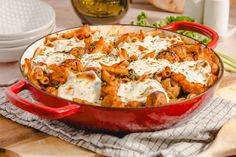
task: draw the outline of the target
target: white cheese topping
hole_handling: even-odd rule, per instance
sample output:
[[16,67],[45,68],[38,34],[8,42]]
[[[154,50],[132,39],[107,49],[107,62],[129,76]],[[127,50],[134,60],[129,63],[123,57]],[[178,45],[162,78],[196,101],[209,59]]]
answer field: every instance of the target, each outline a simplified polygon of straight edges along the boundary
[[206,61],[200,60],[196,60],[198,61],[191,61],[177,62],[173,64],[170,64],[171,71],[174,71],[176,73],[180,73],[186,76],[186,79],[190,82],[200,83],[203,84],[207,84],[207,82],[209,78],[211,70],[211,68],[208,62]]
[[150,36],[146,36],[144,39],[143,43],[142,41],[142,46],[148,48],[149,53],[150,52],[155,51],[155,52],[159,52],[164,49],[165,49],[171,45],[171,43],[170,42],[165,39],[167,38],[161,38],[158,36],[154,37]]
[[98,53],[94,54],[84,54],[82,58],[81,59],[82,63],[84,67],[94,67],[101,68],[101,65],[98,63],[100,63],[110,66],[116,63],[119,63],[120,62],[120,58],[118,56],[111,54],[107,55],[105,54]]
[[117,41],[119,38],[118,36],[104,36],[105,42],[109,44],[111,44]]
[[139,42],[133,42],[135,43],[129,42],[123,42],[117,47],[122,48],[126,50],[129,57],[133,55],[136,55],[140,58],[142,54],[142,52],[138,50],[138,46]]
[[113,43],[119,39],[119,36],[104,35],[100,35],[102,34],[99,32],[95,32],[92,36],[93,41],[95,41],[99,40],[102,36],[107,44]]
[[33,62],[37,63],[41,62],[46,64],[48,65],[55,64],[59,65],[63,62],[68,59],[72,59],[76,58],[72,55],[66,52],[70,51],[72,48],[77,47],[84,47],[85,45],[83,40],[81,40],[79,41],[74,38],[69,39],[57,40],[56,40],[52,42],[53,46],[54,47],[49,47],[45,46],[41,47],[41,49],[45,49],[43,54],[39,54],[37,55],[33,58]]
[[130,64],[128,68],[134,70],[136,74],[140,76],[146,73],[151,73],[160,72],[164,70],[166,66],[170,68],[172,72],[179,73],[180,73],[186,76],[186,79],[190,82],[200,83],[203,84],[207,84],[207,83],[209,76],[208,74],[211,72],[211,68],[208,62],[202,60],[192,61],[177,62],[172,64],[167,60],[161,59],[156,60],[156,59],[149,58],[149,59],[138,60],[131,63]]
[[68,53],[60,52],[55,52],[51,53],[46,53],[42,55],[38,55],[33,58],[33,62],[35,63],[39,63],[40,62],[44,63],[48,65],[56,64],[59,65],[63,62],[68,59],[72,59],[76,58],[72,55]]
[[130,101],[135,101],[144,102],[142,103],[146,102],[147,96],[154,92],[159,91],[163,92],[166,96],[168,102],[169,100],[167,94],[162,86],[157,80],[151,79],[147,79],[143,82],[139,82],[135,81],[136,82],[121,83],[119,88],[118,91],[117,95],[121,97],[121,101],[124,103],[126,103]]
[[[74,98],[78,98],[82,100],[85,100],[89,102],[94,102],[99,103],[100,94],[102,81],[98,77],[93,71],[86,71],[88,72],[83,72],[76,74],[70,74],[68,78],[66,83],[60,86],[58,90],[58,96],[62,97],[66,99],[71,100]],[[95,76],[95,80],[92,80],[88,78],[84,78],[78,77],[80,74],[84,74],[82,73],[87,73],[91,74]]]
[[137,75],[138,74],[140,76],[146,73],[151,73],[160,72],[164,70],[165,68],[166,67],[170,65],[169,61],[164,59],[160,59],[156,60],[156,59],[149,58],[147,59],[139,60],[131,62],[129,65],[128,69],[133,69]]
[[[146,36],[142,42],[138,40],[134,42],[129,41],[127,42],[123,42],[117,46],[120,48],[122,48],[126,50],[128,54],[128,56],[130,56],[135,55],[139,57],[137,58],[141,58],[146,54],[151,52],[155,52],[155,56],[156,55],[162,50],[166,49],[173,44],[175,44],[180,41],[182,41],[180,37],[161,38],[158,36],[154,37],[150,36]],[[139,46],[141,46],[147,49],[147,50],[140,51],[139,48]]]
[[44,51],[45,53],[58,52],[64,52],[62,51],[66,52],[70,51],[72,48],[79,47],[84,47],[85,45],[84,41],[82,40],[78,40],[74,38],[72,38],[70,39],[56,40],[52,42],[53,46],[54,47],[49,47],[45,46],[46,50]]

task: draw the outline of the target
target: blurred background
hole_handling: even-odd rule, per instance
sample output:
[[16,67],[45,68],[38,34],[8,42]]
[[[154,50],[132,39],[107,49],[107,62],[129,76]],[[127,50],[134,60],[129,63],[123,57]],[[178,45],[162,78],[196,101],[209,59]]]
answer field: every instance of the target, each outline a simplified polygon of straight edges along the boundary
[[[131,4],[130,2],[129,8],[133,8],[128,10],[128,11],[121,20],[120,23],[130,23],[131,19],[135,19],[137,18],[137,14],[142,10],[148,10],[149,15],[149,19],[151,22],[156,21],[156,20],[165,18],[168,14],[170,16],[172,15],[177,16],[175,15],[180,15],[185,14],[184,10],[186,10],[185,5],[187,3],[191,1],[195,1],[199,3],[204,0],[130,0]],[[51,5],[55,9],[57,17],[56,16],[57,26],[63,27],[67,25],[73,26],[77,26],[82,23],[80,19],[78,17],[75,12],[76,11],[72,9],[71,10],[72,6],[71,2],[75,1],[75,2],[80,0],[71,0],[73,1],[65,0],[60,0],[55,3],[55,0],[42,0],[44,1]],[[230,0],[230,6],[231,8],[235,6],[236,6],[236,0]],[[234,18],[231,17],[229,23],[236,23],[236,17]],[[236,9],[230,9],[230,15],[233,15],[236,10]],[[191,5],[187,8],[193,9],[192,14],[194,14],[194,7],[196,7]],[[75,21],[76,17],[79,21]],[[60,10],[62,8],[63,12]],[[64,6],[67,5],[67,7]]]

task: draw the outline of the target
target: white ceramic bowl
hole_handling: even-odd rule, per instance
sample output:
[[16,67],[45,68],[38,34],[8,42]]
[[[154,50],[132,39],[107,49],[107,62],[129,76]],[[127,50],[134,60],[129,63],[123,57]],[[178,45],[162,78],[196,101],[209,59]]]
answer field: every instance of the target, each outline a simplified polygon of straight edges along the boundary
[[35,35],[31,37],[27,38],[13,40],[9,40],[3,41],[0,40],[0,49],[2,48],[6,48],[17,47],[26,45],[31,43],[44,36],[52,32],[52,31],[55,27],[55,23],[53,23],[50,27],[45,30],[43,30]]
[[52,7],[47,4],[46,3],[39,0],[0,0],[0,40],[12,40],[25,38],[34,36],[36,34],[41,31],[46,29],[52,25],[55,19],[55,13]]
[[21,55],[28,46],[29,45],[24,45],[24,46],[9,48],[0,49],[0,62],[3,63],[11,62],[16,61],[20,58]]
[[[0,63],[5,63],[10,62],[17,61],[21,58],[20,57],[25,50],[33,41],[28,44],[20,46],[8,48],[0,48]],[[46,33],[42,36],[44,36],[51,33],[55,30],[55,24],[54,27],[51,28],[48,32],[49,33]]]

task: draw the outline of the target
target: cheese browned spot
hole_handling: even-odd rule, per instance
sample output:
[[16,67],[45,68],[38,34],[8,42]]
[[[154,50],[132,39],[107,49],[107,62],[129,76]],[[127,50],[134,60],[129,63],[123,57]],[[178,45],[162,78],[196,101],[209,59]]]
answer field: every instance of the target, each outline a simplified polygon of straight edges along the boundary
[[45,50],[46,48],[45,53],[58,52],[67,52],[71,50],[72,48],[77,47],[84,47],[85,45],[84,41],[82,40],[80,40],[73,38],[69,39],[67,39],[55,40],[53,43],[52,41],[53,47],[50,47],[44,46]]
[[[143,41],[136,40],[135,42],[130,41],[121,43],[118,47],[126,50],[129,56],[130,57],[134,55],[138,56],[138,58],[142,58],[145,54],[152,52],[154,52],[156,56],[161,50],[162,50],[166,49],[173,44],[175,44],[182,41],[180,37],[161,38],[159,36],[151,37],[153,36],[146,36]],[[139,48],[142,47],[142,49]]]
[[162,86],[157,80],[153,79],[147,79],[142,82],[134,81],[135,82],[122,83],[120,84],[119,89],[117,95],[120,96],[123,103],[126,103],[130,101],[146,102],[147,96],[152,93],[158,91],[163,92],[165,95],[168,101],[169,101],[167,94]]
[[[77,74],[71,73],[68,78],[66,83],[60,86],[58,90],[58,96],[62,97],[69,100],[73,100],[73,98],[77,98],[83,100],[87,100],[85,101],[92,102],[99,103],[99,102],[101,87],[102,82],[101,81],[98,77],[94,71],[88,71],[86,72],[81,72]],[[87,78],[86,76],[87,74]]]
[[110,66],[112,65],[120,62],[120,58],[117,55],[109,54],[95,53],[97,54],[84,54],[82,58],[81,59],[82,63],[84,67],[94,67],[101,68],[101,67],[100,63]]

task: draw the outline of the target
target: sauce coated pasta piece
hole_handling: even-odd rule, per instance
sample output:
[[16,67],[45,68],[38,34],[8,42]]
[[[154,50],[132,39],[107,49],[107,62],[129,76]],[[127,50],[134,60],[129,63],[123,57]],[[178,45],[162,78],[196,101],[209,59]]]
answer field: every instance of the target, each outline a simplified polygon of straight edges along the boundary
[[210,76],[207,83],[208,86],[212,86],[216,81],[217,80],[217,76],[213,74],[210,74]]
[[103,37],[99,37],[101,38],[93,44],[95,44],[95,48],[93,49],[92,53],[106,53],[104,54],[110,53],[111,50],[108,44],[106,43],[105,42],[104,38]]
[[84,25],[84,26],[78,29],[74,30],[74,35],[77,39],[82,40],[85,38],[90,36],[91,29],[90,28],[88,25]]
[[126,50],[124,48],[120,48],[122,49],[118,50],[118,56],[120,57],[121,61],[125,60],[129,60],[129,57]]
[[178,83],[171,79],[172,78],[169,78],[165,79],[165,80],[161,82],[162,87],[165,89],[170,99],[174,99],[178,97],[180,93],[181,88]]
[[35,78],[39,80],[43,78],[44,76],[44,74],[43,69],[39,68],[36,68],[33,70]]
[[103,69],[102,68],[101,75],[101,79],[105,82],[109,84],[116,84],[117,81],[114,75],[111,75],[107,70]]
[[154,37],[160,34],[162,32],[159,30],[153,30],[151,31],[140,31],[140,33],[143,37],[150,36]]
[[173,44],[175,45],[171,45],[170,50],[174,52],[175,52],[175,54],[179,57],[180,61],[185,61],[187,56],[187,54],[186,47],[182,44]]
[[111,95],[115,96],[116,95],[118,90],[118,86],[114,84],[110,85],[112,84],[104,84],[106,85],[102,85],[101,94],[102,97],[107,95]]
[[187,98],[191,98],[197,95],[195,93],[191,93],[187,95]]
[[128,107],[139,107],[145,105],[141,102],[137,101],[132,101],[128,102],[125,106]]
[[168,67],[167,67],[161,72],[162,78],[167,78],[171,76],[171,69]]
[[180,60],[176,53],[170,50],[165,50],[161,52],[160,52],[157,57],[159,59],[165,59],[172,63],[177,62],[181,61]]
[[133,37],[137,35],[134,33],[127,33],[122,35],[121,35],[119,39],[116,41],[115,46],[117,46],[121,43],[127,42],[131,40],[132,36]]
[[198,94],[203,93],[207,88],[205,87],[207,86],[200,83],[193,83],[186,80],[183,80],[179,82],[184,92]]
[[54,35],[50,35],[46,37],[45,38],[44,43],[45,45],[51,47],[49,45],[53,44],[51,43],[57,40],[58,38],[58,36]]
[[115,96],[117,94],[118,88],[118,83],[114,75],[112,75],[107,71],[103,69],[102,68],[101,77],[104,82],[102,85],[101,94],[102,97],[106,97],[104,96],[109,95]]
[[102,101],[101,103],[103,106],[118,107],[124,107],[124,105],[121,101],[120,97],[111,95],[106,95]]
[[211,69],[211,73],[216,74],[218,73],[219,68],[217,64],[211,61],[208,61],[208,62],[210,65]]
[[146,104],[144,105],[149,106],[157,106],[162,105],[167,103],[167,101],[166,97],[164,93],[159,91],[157,91],[152,93],[147,97]]
[[68,59],[64,61],[60,66],[72,71],[76,72],[80,72],[84,71],[84,68],[80,60],[78,59]]
[[42,77],[40,80],[39,78],[40,83],[44,85],[48,85],[50,82],[49,78],[46,76]]
[[128,68],[127,67],[129,63],[130,62],[128,62],[124,60],[125,61],[123,61],[119,63],[111,65],[113,66],[108,66],[101,63],[100,63],[103,69],[104,69],[110,73],[117,75],[124,76],[128,76],[129,72]]
[[186,76],[182,74],[178,73],[173,73],[171,76],[172,79],[177,82],[181,82],[181,81],[186,79]]
[[54,64],[52,65],[51,65],[47,68],[50,69],[52,71],[51,74],[51,81],[55,84],[61,85],[65,83],[67,81],[68,73],[64,68],[60,68],[60,67]]
[[80,104],[88,104],[96,106],[101,106],[99,104],[91,102],[85,101],[87,100],[82,100],[78,98],[74,98],[71,100]]
[[153,58],[155,57],[155,51],[147,53],[142,57],[142,59]]
[[71,54],[77,58],[81,59],[83,55],[85,52],[85,48],[83,47],[74,47],[76,48],[72,48],[70,52],[70,54]]
[[65,39],[69,39],[73,37],[74,37],[74,31],[68,31],[61,33],[59,36],[60,38]]
[[48,87],[47,86],[46,91],[52,94],[57,96],[58,94],[58,90],[54,87]]
[[171,77],[172,79],[178,83],[179,83],[182,88],[184,92],[189,93],[199,94],[203,92],[207,89],[207,86],[203,84],[199,83],[189,82],[183,74],[179,74],[180,73],[176,74],[173,74]]
[[31,59],[25,59],[25,63],[22,65],[22,69],[25,75],[29,78],[32,71],[31,63]]

